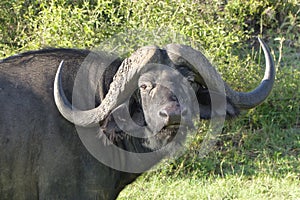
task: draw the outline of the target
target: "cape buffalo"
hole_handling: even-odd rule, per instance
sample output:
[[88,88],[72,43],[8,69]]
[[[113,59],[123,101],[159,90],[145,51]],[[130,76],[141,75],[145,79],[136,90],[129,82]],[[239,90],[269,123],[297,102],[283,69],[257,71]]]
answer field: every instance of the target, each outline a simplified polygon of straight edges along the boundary
[[[263,80],[257,88],[250,92],[244,93],[234,91],[223,81],[204,55],[188,46],[173,44],[160,48],[153,46],[141,48],[124,60],[105,53],[94,53],[86,50],[64,49],[51,49],[29,52],[10,57],[0,61],[0,199],[115,199],[123,188],[137,178],[140,174],[158,162],[165,154],[156,155],[158,159],[149,158],[147,162],[127,158],[124,152],[139,153],[151,153],[173,142],[181,123],[191,125],[191,120],[195,115],[193,108],[200,111],[200,118],[208,119],[216,116],[233,117],[239,114],[239,110],[252,108],[263,102],[270,92],[274,83],[275,71],[272,57],[265,43],[260,40],[265,56],[266,68]],[[111,159],[112,164],[119,163],[120,167],[114,167],[108,163],[104,164],[96,159],[98,153],[102,150],[106,156]],[[103,149],[91,153],[82,143],[95,142],[95,150],[101,144]],[[224,97],[225,107],[224,113],[217,102]],[[196,98],[187,96],[187,87],[192,88]],[[108,151],[104,149],[115,146],[124,151]],[[139,167],[136,172],[129,167]],[[86,95],[93,98],[85,100]],[[213,99],[216,99],[216,104],[212,105]],[[83,76],[78,77],[79,70]],[[133,125],[128,127],[129,120]],[[142,133],[144,137],[137,137]]]

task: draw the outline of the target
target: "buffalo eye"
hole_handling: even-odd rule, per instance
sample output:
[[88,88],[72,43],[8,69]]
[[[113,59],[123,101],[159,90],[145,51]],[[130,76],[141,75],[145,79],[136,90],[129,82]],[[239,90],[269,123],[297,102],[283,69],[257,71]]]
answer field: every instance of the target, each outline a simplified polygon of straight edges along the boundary
[[140,90],[145,91],[147,90],[148,91],[152,89],[153,88],[153,84],[150,82],[145,82],[147,83],[143,83],[139,86]]
[[148,87],[147,86],[146,84],[142,84],[140,87],[140,89],[144,90]]

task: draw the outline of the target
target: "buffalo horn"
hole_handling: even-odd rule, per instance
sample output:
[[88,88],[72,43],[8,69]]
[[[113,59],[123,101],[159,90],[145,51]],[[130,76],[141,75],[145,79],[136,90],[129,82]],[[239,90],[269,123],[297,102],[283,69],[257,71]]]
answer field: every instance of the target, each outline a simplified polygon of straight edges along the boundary
[[107,94],[99,106],[93,109],[84,111],[73,108],[71,104],[66,97],[64,93],[61,81],[63,62],[61,62],[56,74],[54,84],[54,97],[56,105],[60,113],[69,121],[79,126],[86,127],[94,127],[102,123],[105,118],[109,115],[111,111],[124,102],[129,98],[135,88],[136,90],[138,78],[140,75],[147,64],[156,63],[160,63],[162,59],[161,51],[155,46],[148,46],[139,49],[135,52],[128,58],[124,60],[113,79]]
[[264,77],[260,84],[253,90],[249,92],[241,92],[235,91],[228,86],[225,81],[220,81],[221,79],[219,74],[204,55],[200,52],[189,47],[184,45],[172,44],[167,45],[165,48],[171,61],[176,65],[183,65],[188,67],[197,74],[200,74],[199,82],[207,86],[209,90],[216,92],[223,93],[225,88],[226,95],[237,108],[243,109],[247,109],[252,108],[263,102],[267,97],[271,91],[274,83],[275,75],[275,68],[273,59],[271,55],[270,51],[264,41],[258,38],[263,50],[265,58],[266,66]]

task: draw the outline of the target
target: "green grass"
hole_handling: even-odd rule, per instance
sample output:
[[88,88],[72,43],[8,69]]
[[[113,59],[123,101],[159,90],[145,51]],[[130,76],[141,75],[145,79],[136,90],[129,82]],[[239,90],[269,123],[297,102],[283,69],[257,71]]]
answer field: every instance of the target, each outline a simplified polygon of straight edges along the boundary
[[143,199],[147,200],[168,199],[178,199],[183,200],[198,199],[209,200],[211,199],[216,200],[235,199],[252,200],[263,199],[278,200],[299,199],[300,195],[300,188],[294,177],[276,178],[267,174],[263,174],[258,177],[247,177],[235,175],[232,175],[225,177],[194,178],[194,177],[177,178],[171,177],[161,178],[157,176],[149,178],[143,178],[129,186],[121,193],[118,199],[120,200],[131,199]]
[[228,83],[235,89],[245,91],[255,88],[262,76],[264,61],[261,50],[255,37],[259,35],[268,43],[275,61],[277,72],[274,88],[269,98],[261,105],[252,110],[243,112],[239,118],[226,123],[217,143],[209,154],[199,158],[198,153],[206,129],[205,125],[200,125],[199,132],[184,154],[177,158],[164,161],[153,171],[146,173],[121,193],[119,199],[294,199],[300,199],[300,67],[300,4],[298,0],[230,0],[226,1],[218,0],[184,0],[180,1],[170,0],[165,1],[159,0],[138,1],[132,0],[49,0],[20,0],[16,1],[2,0],[0,4],[0,58],[24,51],[49,47],[94,48],[101,46],[110,50],[121,43],[120,52],[131,52],[139,46],[150,44],[163,45],[170,42],[185,43],[203,49]]
[[[252,132],[253,131],[243,131],[243,133],[235,133],[234,139],[228,140],[217,150],[213,151],[204,158],[195,159],[191,152],[186,153],[182,159],[162,162],[155,170],[144,175],[131,185],[128,186],[123,190],[118,199],[246,199],[273,199],[287,199],[295,200],[300,198],[300,138],[299,129],[280,130],[271,128],[271,129]],[[192,156],[194,159],[194,163],[189,162]]]

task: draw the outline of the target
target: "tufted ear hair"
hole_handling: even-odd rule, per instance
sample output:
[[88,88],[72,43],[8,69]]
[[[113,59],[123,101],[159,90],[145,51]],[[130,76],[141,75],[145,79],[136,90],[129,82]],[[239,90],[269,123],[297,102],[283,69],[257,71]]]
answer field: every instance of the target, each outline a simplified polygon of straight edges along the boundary
[[[191,85],[196,94],[199,106],[200,116],[201,119],[210,119],[214,116],[221,116],[224,111],[222,107],[221,106],[225,104],[222,102],[217,102],[225,99],[226,101],[225,106],[226,104],[226,116],[227,118],[231,118],[237,116],[239,113],[239,109],[235,107],[228,96],[225,97],[220,95],[225,95],[225,93],[223,94],[219,92],[213,91],[209,91],[205,82],[201,75],[191,71],[189,66],[181,65],[177,66],[176,67],[183,76],[187,78]],[[211,101],[212,97],[214,100],[214,108],[212,108]]]
[[[200,114],[200,118],[203,119],[210,119],[215,116],[220,116],[220,113],[222,113],[223,108],[218,106],[223,105],[224,105],[222,102],[218,103],[218,100],[223,99],[225,98],[221,98],[221,94],[217,92],[210,91],[206,88],[200,87],[196,93],[199,105]],[[230,100],[227,96],[226,98],[226,118],[231,118],[235,117],[240,113],[239,111]],[[215,102],[215,104],[213,108],[212,107],[211,102],[211,98],[213,98]]]
[[144,126],[146,125],[143,111],[141,103],[141,99],[139,89],[137,89],[132,95],[129,101],[129,111],[133,121],[138,125],[140,126]]

